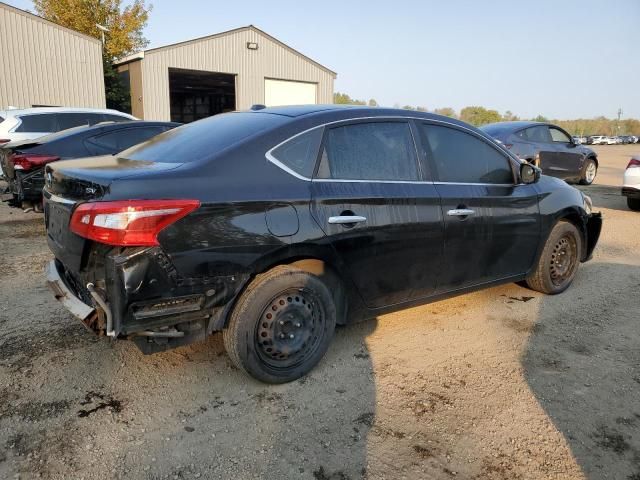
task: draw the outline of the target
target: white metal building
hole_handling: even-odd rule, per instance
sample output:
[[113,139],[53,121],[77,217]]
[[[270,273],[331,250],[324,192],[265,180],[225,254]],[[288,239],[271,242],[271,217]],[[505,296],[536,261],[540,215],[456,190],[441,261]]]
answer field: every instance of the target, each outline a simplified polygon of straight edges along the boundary
[[10,107],[26,108],[36,106],[55,106],[105,108],[105,99],[101,41],[61,26],[29,13],[0,2],[0,110]]
[[229,31],[137,53],[121,60],[118,69],[131,91],[132,114],[139,118],[188,122],[226,111],[248,109],[254,104],[276,105],[333,103],[333,89],[336,73],[309,58],[255,27],[248,26]]

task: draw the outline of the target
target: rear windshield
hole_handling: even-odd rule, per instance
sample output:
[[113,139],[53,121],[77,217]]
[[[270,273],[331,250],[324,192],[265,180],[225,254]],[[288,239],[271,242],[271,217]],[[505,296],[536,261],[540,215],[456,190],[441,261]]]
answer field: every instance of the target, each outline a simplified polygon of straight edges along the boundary
[[290,118],[270,114],[247,112],[234,112],[206,118],[174,129],[159,135],[148,141],[132,147],[118,154],[119,157],[134,160],[173,163],[182,163],[198,161],[211,156],[246,138],[263,131],[277,127],[287,122]]

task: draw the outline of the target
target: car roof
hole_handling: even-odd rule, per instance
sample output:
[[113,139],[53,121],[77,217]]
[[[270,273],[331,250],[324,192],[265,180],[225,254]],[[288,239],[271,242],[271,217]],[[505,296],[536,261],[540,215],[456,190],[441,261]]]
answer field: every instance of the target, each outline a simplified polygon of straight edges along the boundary
[[0,111],[0,116],[5,117],[3,118],[35,114],[60,113],[96,113],[109,114],[132,118],[136,118],[128,114],[112,109],[102,109],[79,107],[33,107],[35,108],[13,109],[9,109]]
[[426,120],[434,120],[449,123],[478,131],[476,127],[456,119],[432,113],[397,108],[375,107],[352,105],[339,105],[327,104],[325,105],[304,105],[273,107],[269,107],[241,112],[241,113],[248,112],[258,114],[269,114],[285,116],[293,118],[298,118],[303,116],[312,118],[317,117],[324,119],[333,117],[337,120],[343,120],[374,117],[389,117],[422,118]]
[[507,121],[505,122],[498,122],[482,125],[481,129],[494,127],[499,127],[503,130],[511,130],[513,131],[534,126],[547,125],[552,125],[548,122],[526,121]]

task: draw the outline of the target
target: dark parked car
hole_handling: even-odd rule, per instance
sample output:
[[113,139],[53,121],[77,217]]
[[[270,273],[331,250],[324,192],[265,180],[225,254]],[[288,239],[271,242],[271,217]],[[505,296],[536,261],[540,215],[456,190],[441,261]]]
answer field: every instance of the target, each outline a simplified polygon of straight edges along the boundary
[[539,166],[544,174],[560,178],[568,182],[573,182],[588,185],[592,183],[596,177],[598,166],[597,155],[592,149],[574,142],[571,136],[565,131],[559,127],[551,124],[525,121],[492,123],[481,127],[483,131],[499,141],[519,158]]
[[114,156],[50,164],[46,167],[45,210],[48,243],[56,258],[47,267],[48,282],[59,300],[91,330],[110,337],[131,339],[147,354],[202,339],[222,329],[225,346],[234,363],[265,382],[288,382],[308,372],[325,354],[336,325],[506,282],[526,281],[531,288],[550,294],[562,292],[572,281],[580,262],[590,259],[601,229],[600,215],[592,213],[590,199],[561,180],[541,175],[537,167],[519,160],[478,129],[447,117],[404,110],[326,106],[272,108],[219,115],[186,125]]
[[34,139],[10,142],[0,148],[0,165],[8,186],[3,198],[13,207],[22,208],[29,206],[38,207],[41,202],[44,183],[44,166],[54,161],[111,154],[119,152],[175,127],[181,124],[168,122],[127,121],[116,123],[102,123],[92,126],[76,127]]

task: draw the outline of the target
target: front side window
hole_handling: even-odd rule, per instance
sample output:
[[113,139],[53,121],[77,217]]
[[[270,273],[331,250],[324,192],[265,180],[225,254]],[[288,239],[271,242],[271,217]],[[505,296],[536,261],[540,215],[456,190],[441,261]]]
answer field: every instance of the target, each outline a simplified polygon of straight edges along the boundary
[[419,179],[414,143],[409,124],[405,122],[373,122],[369,123],[361,123],[332,128],[327,131],[324,148],[317,176],[329,179],[407,181]]
[[20,116],[21,124],[14,130],[17,132],[27,132],[48,133],[57,131],[55,114],[35,114],[33,115]]
[[322,140],[323,128],[316,128],[308,132],[299,135],[289,140],[271,151],[272,157],[293,171],[307,178],[311,178],[314,170],[320,144]]
[[422,124],[420,128],[422,140],[425,145],[425,150],[429,152],[438,176],[440,182],[462,183],[513,184],[514,180],[509,161],[504,155],[484,141],[468,133],[452,128],[428,124]]
[[551,127],[549,129],[553,142],[562,143],[569,143],[572,141],[571,140],[568,135],[564,133],[564,132],[556,128]]

